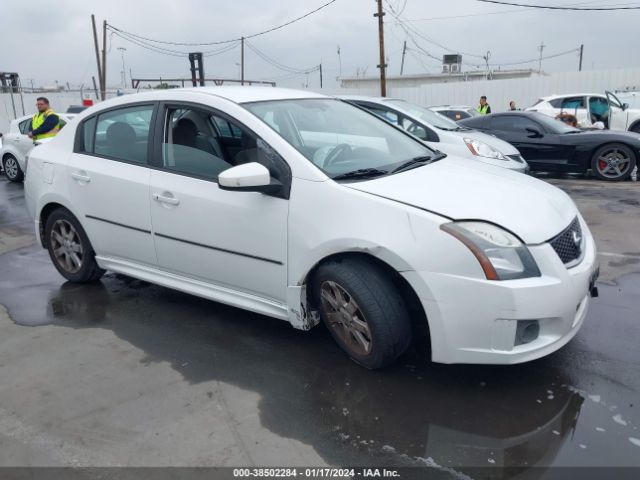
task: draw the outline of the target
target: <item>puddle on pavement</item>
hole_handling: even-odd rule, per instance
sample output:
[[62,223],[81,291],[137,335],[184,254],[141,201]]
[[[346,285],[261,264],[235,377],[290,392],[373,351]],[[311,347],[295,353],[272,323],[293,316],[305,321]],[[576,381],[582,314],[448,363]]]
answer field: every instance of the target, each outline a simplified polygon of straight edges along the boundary
[[[322,327],[303,334],[281,322],[111,273],[91,286],[65,283],[52,267],[46,251],[30,248],[0,256],[0,301],[19,325],[34,327],[50,324],[73,329],[103,328],[147,353],[146,362],[165,361],[191,383],[218,381],[260,393],[259,413],[262,426],[278,434],[311,445],[328,463],[346,465],[428,465],[447,474],[447,468],[473,476],[473,466],[492,466],[497,474],[486,478],[500,478],[500,468],[592,464],[616,465],[640,463],[638,408],[622,398],[631,398],[638,387],[637,371],[627,384],[616,385],[605,357],[602,373],[593,374],[582,368],[591,351],[619,350],[602,339],[601,332],[615,321],[625,327],[640,309],[640,274],[621,278],[616,286],[600,285],[600,297],[594,301],[584,328],[575,340],[559,352],[541,360],[517,366],[452,366],[431,364],[414,355],[404,356],[394,367],[378,372],[366,371],[344,358]],[[616,361],[633,362],[634,351],[611,353]]]

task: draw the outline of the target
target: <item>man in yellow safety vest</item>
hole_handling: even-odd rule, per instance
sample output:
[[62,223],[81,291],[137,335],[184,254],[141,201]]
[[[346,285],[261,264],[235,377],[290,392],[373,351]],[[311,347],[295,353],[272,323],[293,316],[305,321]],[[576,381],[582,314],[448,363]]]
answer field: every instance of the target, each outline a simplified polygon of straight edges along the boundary
[[479,105],[476,110],[482,115],[490,114],[491,112],[491,108],[489,104],[487,102],[487,97],[485,96],[481,96],[480,99]]
[[35,141],[56,136],[60,128],[60,120],[58,116],[50,107],[48,99],[44,97],[37,97],[37,104],[38,113],[33,115],[30,127],[27,135]]

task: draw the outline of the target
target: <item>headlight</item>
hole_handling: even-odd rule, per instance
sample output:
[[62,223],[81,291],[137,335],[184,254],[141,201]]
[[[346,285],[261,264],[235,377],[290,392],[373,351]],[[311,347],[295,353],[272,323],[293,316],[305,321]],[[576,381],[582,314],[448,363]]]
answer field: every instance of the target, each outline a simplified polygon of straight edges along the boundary
[[501,160],[507,160],[507,158],[499,151],[490,145],[478,140],[468,138],[464,138],[463,140],[473,155],[489,158]]
[[441,229],[455,237],[468,247],[478,260],[488,280],[507,280],[542,276],[529,250],[517,237],[503,229],[492,224],[478,221],[460,221],[441,225]]

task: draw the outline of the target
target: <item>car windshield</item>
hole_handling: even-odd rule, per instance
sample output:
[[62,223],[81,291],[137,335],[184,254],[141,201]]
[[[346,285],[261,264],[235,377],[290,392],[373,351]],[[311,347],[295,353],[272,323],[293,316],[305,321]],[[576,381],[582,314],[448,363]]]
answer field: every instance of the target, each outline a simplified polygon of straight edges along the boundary
[[531,112],[526,114],[538,122],[542,124],[550,133],[561,134],[580,132],[581,130],[563,123],[562,121],[537,112]]
[[376,116],[345,102],[335,99],[299,99],[270,101],[247,103],[243,106],[267,124],[309,160],[332,178],[342,177],[346,174],[358,174],[371,177],[391,173],[401,165],[413,159],[430,157],[435,160],[440,155],[415,139],[387,123],[379,120]]
[[386,100],[384,103],[396,106],[417,119],[421,120],[430,125],[439,129],[449,131],[462,129],[457,123],[442,115],[426,108],[401,100],[392,99],[390,100]]

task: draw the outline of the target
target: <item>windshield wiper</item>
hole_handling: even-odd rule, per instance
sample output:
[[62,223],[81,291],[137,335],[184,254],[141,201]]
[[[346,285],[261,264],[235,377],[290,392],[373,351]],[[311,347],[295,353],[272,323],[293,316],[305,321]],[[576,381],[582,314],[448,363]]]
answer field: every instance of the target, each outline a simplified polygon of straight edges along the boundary
[[421,156],[415,157],[405,162],[391,171],[391,174],[417,167],[423,164],[429,163],[435,159],[431,156]]
[[375,177],[384,175],[390,172],[389,171],[374,168],[364,168],[356,170],[337,175],[331,178],[334,180],[350,179],[359,178]]

